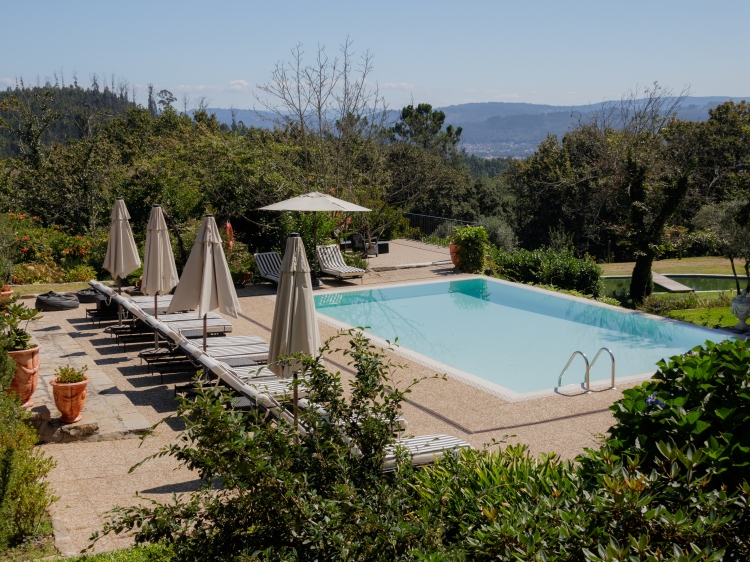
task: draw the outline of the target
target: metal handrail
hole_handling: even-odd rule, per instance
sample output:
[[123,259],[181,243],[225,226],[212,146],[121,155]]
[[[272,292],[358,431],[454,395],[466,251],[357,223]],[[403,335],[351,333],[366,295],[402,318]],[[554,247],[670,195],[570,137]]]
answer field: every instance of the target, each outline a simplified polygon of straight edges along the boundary
[[563,376],[571,364],[576,355],[581,355],[584,360],[586,365],[585,378],[586,393],[590,393],[590,365],[588,359],[584,353],[580,351],[575,351],[571,356],[568,362],[564,368],[559,376],[557,386],[560,387]]
[[602,351],[606,351],[611,358],[611,389],[616,389],[615,382],[615,358],[612,351],[605,347],[601,347],[598,351],[590,365],[590,368],[593,368]]

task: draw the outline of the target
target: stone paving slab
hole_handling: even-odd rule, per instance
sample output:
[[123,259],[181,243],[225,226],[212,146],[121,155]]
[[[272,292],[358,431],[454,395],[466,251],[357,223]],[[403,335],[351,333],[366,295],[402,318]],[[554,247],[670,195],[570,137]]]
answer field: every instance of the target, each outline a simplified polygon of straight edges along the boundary
[[[151,425],[132,403],[116,386],[110,378],[69,334],[53,321],[43,317],[32,325],[32,337],[41,345],[39,385],[33,396],[32,421],[37,430],[40,443],[65,443],[75,441],[97,441],[137,437],[150,429]],[[90,379],[87,389],[87,395],[81,421],[74,423],[64,423],[60,421],[60,413],[55,406],[51,382],[55,378],[54,369],[67,364],[77,367],[88,366],[87,375]]]

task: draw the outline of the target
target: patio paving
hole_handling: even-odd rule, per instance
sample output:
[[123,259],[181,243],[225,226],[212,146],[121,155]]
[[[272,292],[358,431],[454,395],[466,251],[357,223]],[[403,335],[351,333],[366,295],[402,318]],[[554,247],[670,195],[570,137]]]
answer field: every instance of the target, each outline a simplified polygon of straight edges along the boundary
[[450,255],[449,248],[414,240],[403,239],[389,240],[389,253],[368,257],[368,266],[375,271],[385,271],[394,268],[399,268],[419,266],[423,267],[433,265],[437,262],[450,263]]
[[[454,379],[435,379],[435,372],[392,353],[387,353],[393,362],[405,367],[395,375],[400,384],[406,385],[415,378],[428,377],[415,387],[404,405],[403,414],[409,424],[407,435],[447,433],[466,440],[478,448],[495,440],[527,444],[532,453],[555,451],[565,458],[573,458],[587,447],[594,446],[614,421],[608,407],[621,396],[621,389],[569,396],[558,395],[524,402],[509,402]],[[59,530],[60,546],[70,551],[84,549],[91,534],[101,528],[108,510],[115,505],[133,505],[135,492],[159,501],[169,501],[172,492],[192,491],[200,484],[196,476],[168,457],[149,462],[132,473],[127,472],[135,463],[174,441],[182,426],[178,419],[170,419],[145,440],[131,439],[41,445],[42,449],[57,460],[58,465],[51,473],[50,480],[59,499],[50,510]],[[164,383],[138,362],[136,345],[129,345],[126,353],[99,327],[83,318],[85,311],[81,308],[73,311],[45,313],[45,321],[62,328],[52,332],[64,334],[79,346],[82,354],[75,359],[101,371],[149,424],[153,424],[175,412],[174,386],[188,381],[185,374],[164,374]],[[263,283],[237,290],[242,310],[239,318],[232,320],[235,335],[256,335],[269,339],[274,307],[275,285]],[[460,278],[449,265],[366,273],[362,286],[410,280]],[[325,358],[331,368],[339,370],[345,382],[353,376],[348,359],[340,351]],[[97,544],[96,551],[130,545],[131,537],[108,537]],[[336,328],[319,321],[321,335],[324,339],[337,334]],[[359,282],[344,282],[343,286],[360,286]]]

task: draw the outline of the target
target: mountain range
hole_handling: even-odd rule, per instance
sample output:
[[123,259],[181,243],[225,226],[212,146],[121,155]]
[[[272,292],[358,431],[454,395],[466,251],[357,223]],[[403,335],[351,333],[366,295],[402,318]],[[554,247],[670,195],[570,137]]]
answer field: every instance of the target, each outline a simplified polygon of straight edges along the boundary
[[[463,127],[462,141],[465,152],[481,157],[495,157],[502,156],[523,157],[533,153],[539,143],[550,133],[561,136],[587,114],[600,109],[605,105],[619,102],[606,101],[594,104],[571,106],[559,106],[539,104],[508,102],[490,102],[453,105],[439,108],[447,115],[445,123]],[[741,97],[709,96],[709,97],[686,97],[678,111],[678,118],[694,121],[703,121],[709,117],[708,110],[730,99],[737,101],[750,98]],[[248,127],[272,127],[269,113],[250,110],[235,110],[237,122],[241,121]],[[231,124],[231,109],[209,108],[209,112],[215,113],[219,121]],[[394,120],[398,118],[399,111],[393,110],[391,114]]]

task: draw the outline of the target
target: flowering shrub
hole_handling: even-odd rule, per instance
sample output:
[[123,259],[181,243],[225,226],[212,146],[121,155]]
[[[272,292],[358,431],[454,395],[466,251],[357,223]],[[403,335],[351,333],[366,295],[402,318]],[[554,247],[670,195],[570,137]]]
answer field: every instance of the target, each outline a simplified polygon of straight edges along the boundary
[[12,283],[17,284],[50,283],[62,282],[66,272],[52,261],[46,263],[36,263],[36,262],[16,264],[13,269],[12,278]]
[[[85,235],[75,235],[71,230],[59,226],[47,227],[42,226],[37,218],[22,214],[9,213],[5,222],[14,235],[16,244],[15,259],[16,265],[13,270],[13,282],[18,284],[59,282],[65,280],[84,280],[79,278],[86,276],[86,280],[96,277],[105,256],[108,236],[106,231]],[[82,271],[81,267],[88,268]]]

